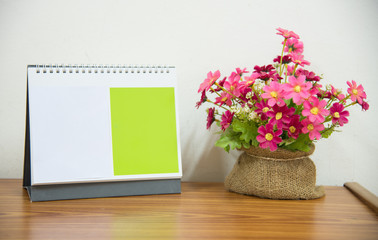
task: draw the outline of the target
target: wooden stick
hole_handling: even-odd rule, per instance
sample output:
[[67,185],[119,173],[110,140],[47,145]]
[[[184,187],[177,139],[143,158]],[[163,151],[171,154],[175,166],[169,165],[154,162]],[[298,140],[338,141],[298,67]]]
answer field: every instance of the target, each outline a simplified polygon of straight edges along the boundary
[[344,188],[345,187],[349,190],[358,198],[369,207],[376,213],[378,214],[378,197],[356,182],[348,182],[344,184]]

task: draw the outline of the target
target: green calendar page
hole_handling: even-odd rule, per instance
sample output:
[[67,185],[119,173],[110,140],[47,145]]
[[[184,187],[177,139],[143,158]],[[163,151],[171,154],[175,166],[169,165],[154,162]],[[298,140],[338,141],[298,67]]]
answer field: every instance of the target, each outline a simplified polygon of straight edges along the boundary
[[112,142],[114,174],[119,175],[151,174],[172,173],[179,173],[177,145],[176,136],[177,136],[176,127],[175,99],[173,87],[161,88],[110,88],[110,95],[111,120],[112,132]]

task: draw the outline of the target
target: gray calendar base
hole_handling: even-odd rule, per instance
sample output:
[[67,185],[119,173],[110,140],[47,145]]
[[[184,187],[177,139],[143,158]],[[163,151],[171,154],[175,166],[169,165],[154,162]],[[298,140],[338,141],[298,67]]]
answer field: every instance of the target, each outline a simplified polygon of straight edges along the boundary
[[111,197],[143,195],[162,194],[168,194],[181,193],[181,179],[166,179],[164,180],[129,181],[111,182],[81,183],[71,184],[40,185],[36,186],[25,186],[28,192],[31,201],[43,201],[60,200],[77,199],[88,198]]

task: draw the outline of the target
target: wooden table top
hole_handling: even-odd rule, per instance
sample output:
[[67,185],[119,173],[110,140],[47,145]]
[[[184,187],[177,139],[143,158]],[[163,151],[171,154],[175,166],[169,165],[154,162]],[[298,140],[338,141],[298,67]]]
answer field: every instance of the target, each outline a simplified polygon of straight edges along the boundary
[[169,195],[136,196],[109,198],[71,200],[44,202],[30,202],[26,190],[22,189],[22,180],[1,179],[0,184],[0,239],[129,239],[267,239],[378,239],[378,216],[344,187],[325,187],[327,196],[316,200],[270,200],[241,195],[225,191],[222,183],[182,183],[182,193]]

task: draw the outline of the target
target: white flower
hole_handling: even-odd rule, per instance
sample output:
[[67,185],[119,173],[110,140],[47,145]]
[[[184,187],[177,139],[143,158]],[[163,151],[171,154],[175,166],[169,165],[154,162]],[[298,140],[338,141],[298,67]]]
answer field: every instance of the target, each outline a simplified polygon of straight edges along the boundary
[[259,79],[256,79],[256,80],[253,86],[254,86],[255,89],[259,91],[263,91],[262,90],[265,85],[265,82]]
[[230,109],[231,114],[232,113],[236,113],[237,111],[237,106],[231,106]]
[[257,114],[255,111],[252,111],[248,116],[248,118],[249,120],[253,120],[257,118],[258,115]]

